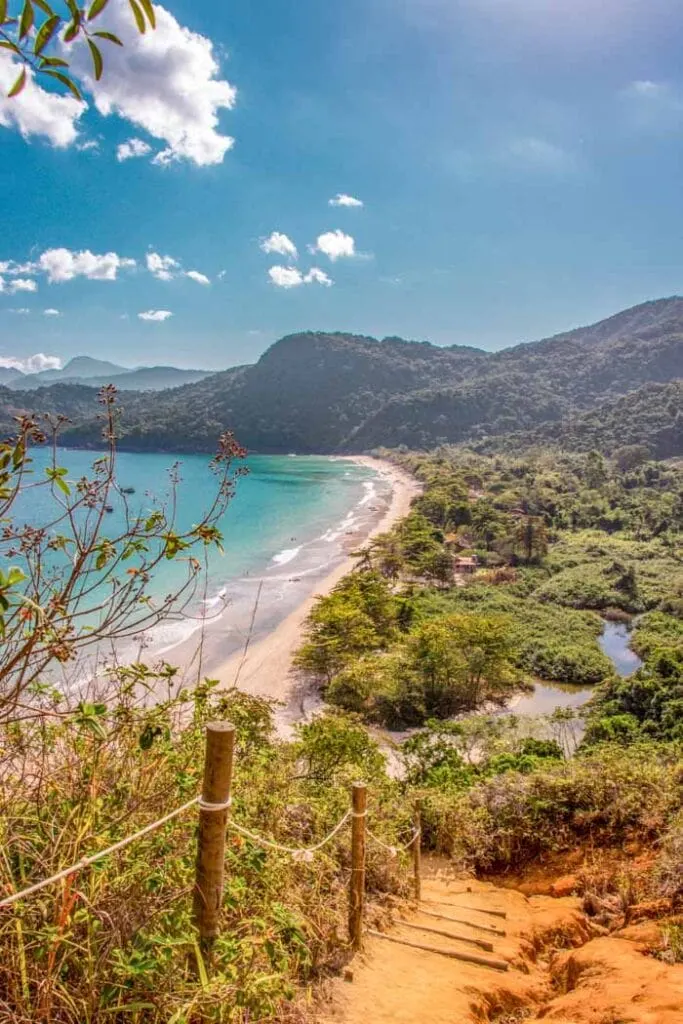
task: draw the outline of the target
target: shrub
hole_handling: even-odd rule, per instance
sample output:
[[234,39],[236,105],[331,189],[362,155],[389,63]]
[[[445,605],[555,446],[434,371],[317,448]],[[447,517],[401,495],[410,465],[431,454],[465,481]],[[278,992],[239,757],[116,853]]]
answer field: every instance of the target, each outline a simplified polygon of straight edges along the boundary
[[477,870],[505,869],[522,865],[545,852],[567,849],[583,837],[599,844],[618,842],[633,834],[649,838],[664,832],[672,816],[681,807],[678,760],[680,753],[676,748],[643,743],[626,749],[609,743],[564,762],[550,762],[528,774],[510,772],[487,779],[462,794],[435,793],[430,790],[425,803],[425,831],[429,843]]

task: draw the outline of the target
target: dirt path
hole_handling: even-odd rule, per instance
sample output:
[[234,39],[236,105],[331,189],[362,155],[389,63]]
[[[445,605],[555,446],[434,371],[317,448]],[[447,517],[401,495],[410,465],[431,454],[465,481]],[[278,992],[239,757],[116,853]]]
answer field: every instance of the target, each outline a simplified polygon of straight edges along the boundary
[[[579,899],[531,896],[478,881],[463,881],[439,872],[424,881],[421,907],[397,916],[394,925],[382,936],[368,935],[364,954],[354,960],[348,980],[334,982],[330,1002],[317,1017],[320,1024],[460,1024],[488,1022],[503,1024],[657,1024],[680,1024],[683,1020],[683,966],[670,967],[642,953],[637,934],[602,937],[581,911]],[[501,963],[502,970],[452,958],[452,954],[488,958]],[[483,949],[474,942],[490,943],[493,949]],[[414,946],[428,946],[443,952],[428,951]]]

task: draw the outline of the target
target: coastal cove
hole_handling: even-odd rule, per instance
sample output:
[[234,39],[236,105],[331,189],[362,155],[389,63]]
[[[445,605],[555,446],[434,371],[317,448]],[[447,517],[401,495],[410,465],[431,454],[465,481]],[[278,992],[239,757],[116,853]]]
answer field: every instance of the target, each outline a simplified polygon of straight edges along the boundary
[[[224,536],[224,555],[212,552],[199,590],[182,614],[172,615],[145,634],[116,648],[118,660],[168,661],[180,668],[181,676],[190,685],[209,675],[229,687],[239,679],[241,689],[282,700],[289,694],[288,664],[299,641],[301,627],[315,595],[327,592],[355,563],[351,555],[372,533],[386,528],[407,511],[418,484],[386,461],[360,457],[249,455],[244,463],[247,473],[236,481],[235,493],[219,526]],[[172,495],[171,474],[177,474],[177,522],[182,529],[200,520],[215,491],[207,456],[118,452],[116,482],[122,493],[111,494],[111,510],[103,519],[103,535],[123,530],[127,514],[136,515],[168,502]],[[89,474],[96,455],[85,450],[61,449],[57,454],[71,488],[81,476]],[[173,592],[186,575],[182,560],[161,563],[149,585],[153,597]],[[27,492],[19,504],[19,515],[32,524],[46,518],[50,499],[42,489]],[[49,464],[48,451],[34,448],[30,475],[39,481]]]

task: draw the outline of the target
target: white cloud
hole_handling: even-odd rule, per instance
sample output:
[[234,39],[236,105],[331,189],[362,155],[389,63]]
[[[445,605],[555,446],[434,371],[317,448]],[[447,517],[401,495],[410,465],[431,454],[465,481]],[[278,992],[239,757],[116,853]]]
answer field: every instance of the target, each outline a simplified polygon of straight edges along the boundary
[[339,193],[328,201],[328,205],[335,207],[343,207],[358,208],[363,207],[364,203],[357,198],[343,193]]
[[279,266],[278,264],[269,268],[268,272],[271,282],[278,287],[288,289],[299,286],[303,284],[303,274],[296,268]]
[[100,145],[99,141],[94,139],[90,139],[82,142],[77,142],[75,147],[79,152],[96,151],[100,150]]
[[152,275],[158,279],[164,281],[169,281],[173,279],[180,270],[180,262],[169,256],[164,256],[152,251],[147,253],[146,258],[146,262],[147,268]]
[[269,268],[268,272],[271,282],[278,287],[288,289],[298,287],[305,284],[318,283],[327,286],[331,286],[333,282],[324,271],[314,267],[305,275],[296,268],[276,265]]
[[138,318],[144,321],[153,322],[162,322],[167,320],[174,315],[172,312],[167,310],[149,310],[145,312],[138,313]]
[[52,317],[54,318],[61,317],[62,313],[58,310],[53,308],[48,308],[43,311],[43,315],[47,317]]
[[220,71],[209,39],[180,25],[170,12],[160,5],[155,5],[157,29],[140,35],[132,21],[128,4],[123,0],[112,0],[106,8],[106,28],[117,34],[125,45],[121,48],[113,46],[107,49],[105,73],[99,83],[93,79],[89,52],[84,44],[75,44],[72,54],[72,69],[84,80],[100,113],[105,116],[117,114],[165,143],[166,147],[154,160],[156,164],[186,159],[200,166],[220,164],[235,140],[219,132],[219,114],[221,110],[234,108],[237,90],[226,81],[216,77]]
[[62,361],[59,357],[47,355],[43,353],[37,353],[23,359],[18,357],[0,357],[0,367],[19,370],[26,373],[31,373],[49,369],[60,369],[62,365]]
[[30,262],[26,263],[19,263],[10,259],[9,261],[0,261],[0,274],[18,275],[25,274],[34,274],[36,271],[36,265]]
[[330,287],[333,283],[329,276],[324,271],[314,266],[304,277],[304,283],[318,283]]
[[8,54],[7,50],[0,50],[0,126],[17,129],[25,140],[35,136],[46,138],[54,147],[65,148],[75,143],[78,136],[78,121],[88,106],[69,95],[62,95],[52,92],[48,92],[35,83],[33,72],[29,69],[27,73],[27,82],[21,93],[11,100],[7,95],[22,69]]
[[312,252],[320,252],[327,256],[333,262],[340,258],[347,258],[356,256],[354,237],[346,234],[340,230],[336,230],[321,234],[317,239],[316,244],[311,249]]
[[132,138],[119,145],[116,151],[116,157],[119,162],[134,158],[140,158],[145,156],[151,152],[152,148],[149,144],[138,138]]
[[559,146],[540,138],[530,136],[512,139],[504,149],[501,155],[503,161],[521,170],[536,171],[542,171],[561,174],[574,171],[577,166],[575,157],[570,153]]
[[18,315],[28,315],[31,311],[27,308],[23,307],[21,308],[9,308],[7,312]]
[[49,283],[63,283],[79,276],[83,276],[92,280],[116,281],[118,270],[135,268],[135,260],[122,257],[113,252],[97,255],[88,250],[72,251],[65,248],[55,248],[44,251],[39,258],[37,267],[47,274]]
[[298,257],[298,252],[295,245],[288,236],[275,230],[268,238],[262,240],[260,246],[261,250],[267,254],[277,254],[289,257],[295,261]]
[[211,284],[210,279],[205,275],[195,270],[187,271],[185,276],[189,278],[199,284],[207,286]]
[[631,83],[622,91],[622,97],[626,100],[630,116],[636,128],[660,132],[679,131],[683,122],[683,94],[666,82],[657,82],[650,80],[639,80]]
[[15,294],[18,292],[28,292],[33,293],[37,291],[37,284],[33,279],[15,278],[9,282],[3,287],[1,280],[0,283],[0,291],[5,291],[10,295]]

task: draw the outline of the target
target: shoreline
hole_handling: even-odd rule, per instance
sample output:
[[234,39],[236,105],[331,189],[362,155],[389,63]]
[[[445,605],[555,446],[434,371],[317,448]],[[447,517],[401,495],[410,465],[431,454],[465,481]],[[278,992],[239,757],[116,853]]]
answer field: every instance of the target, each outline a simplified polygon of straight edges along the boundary
[[348,456],[346,460],[374,469],[390,488],[389,497],[385,507],[372,514],[366,527],[353,534],[353,541],[345,544],[346,550],[339,563],[317,583],[313,590],[266,635],[249,645],[247,650],[234,653],[213,666],[208,673],[210,677],[218,679],[222,689],[236,686],[242,691],[253,695],[280,701],[284,704],[283,712],[277,716],[283,726],[290,726],[305,716],[304,708],[296,705],[298,681],[292,665],[292,658],[302,639],[305,622],[318,597],[328,595],[341,579],[353,569],[356,561],[349,552],[365,544],[376,535],[386,532],[397,522],[409,513],[412,501],[421,491],[420,485],[414,478],[388,461],[369,456]]

